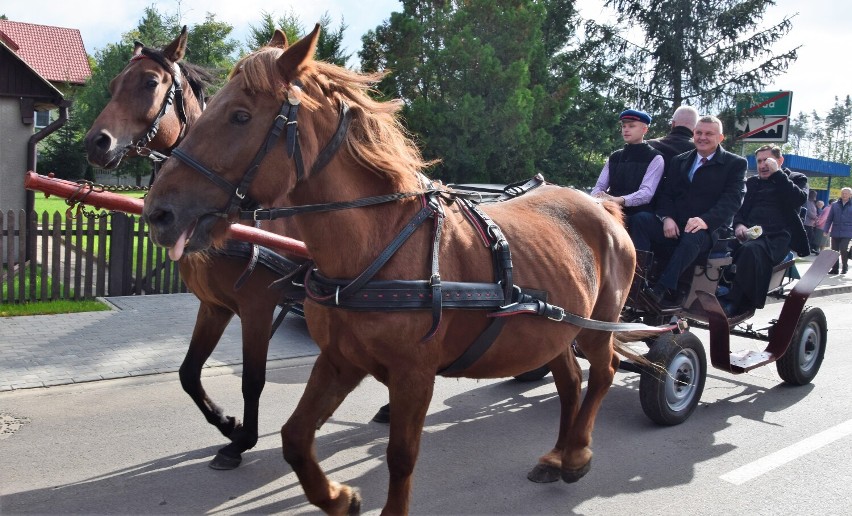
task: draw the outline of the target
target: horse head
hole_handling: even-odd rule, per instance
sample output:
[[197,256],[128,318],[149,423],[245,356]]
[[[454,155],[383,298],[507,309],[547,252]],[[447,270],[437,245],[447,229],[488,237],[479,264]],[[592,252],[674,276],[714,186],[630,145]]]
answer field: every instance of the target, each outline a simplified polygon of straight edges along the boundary
[[202,68],[182,61],[186,53],[187,30],[185,25],[180,34],[168,45],[160,51],[148,48],[136,41],[133,56],[123,70],[110,82],[109,89],[111,98],[88,131],[84,141],[89,162],[95,166],[107,169],[115,169],[126,155],[150,155],[152,151],[166,153],[180,141],[189,126],[199,117],[204,105],[204,88],[211,82],[211,76]]
[[[173,157],[161,169],[157,181],[147,197],[144,215],[154,241],[162,246],[190,251],[204,250],[223,236],[227,221],[246,208],[243,199],[249,198],[264,206],[296,205],[316,193],[340,199],[353,197],[353,189],[383,189],[372,179],[377,175],[396,173],[400,161],[386,156],[390,147],[400,147],[410,170],[419,169],[423,164],[418,150],[403,134],[395,116],[401,104],[375,101],[366,93],[382,75],[365,75],[313,59],[319,33],[319,24],[311,33],[287,48],[265,47],[245,57],[237,63],[224,87],[219,90],[192,131],[173,152]],[[327,169],[331,166],[366,172],[353,185],[347,185],[344,178]],[[385,133],[398,136],[399,145],[382,138],[381,124],[388,124],[395,129]],[[409,174],[405,181],[419,187],[415,174]]]

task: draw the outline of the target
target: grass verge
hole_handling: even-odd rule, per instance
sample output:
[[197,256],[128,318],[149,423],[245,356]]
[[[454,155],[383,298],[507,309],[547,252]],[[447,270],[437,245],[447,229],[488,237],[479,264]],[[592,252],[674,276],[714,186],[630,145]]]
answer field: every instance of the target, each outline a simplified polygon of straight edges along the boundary
[[59,300],[57,301],[19,303],[0,304],[0,317],[73,313],[81,312],[104,311],[112,309],[102,302],[97,300],[82,300],[78,301],[70,300]]

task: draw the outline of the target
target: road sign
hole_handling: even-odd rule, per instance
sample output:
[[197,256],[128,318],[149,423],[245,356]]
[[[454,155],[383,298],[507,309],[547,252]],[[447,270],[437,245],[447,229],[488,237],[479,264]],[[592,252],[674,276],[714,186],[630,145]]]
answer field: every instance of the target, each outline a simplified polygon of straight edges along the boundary
[[741,141],[758,142],[786,142],[788,138],[789,120],[792,102],[792,91],[776,91],[745,94],[738,98],[736,111],[737,115],[735,138]]
[[747,118],[742,121],[737,121],[736,125],[735,138],[740,141],[759,142],[786,142],[788,137],[789,117],[785,116],[775,117]]
[[773,92],[764,92],[745,94],[738,97],[736,110],[738,116],[745,117],[764,117],[785,116],[789,117],[791,113],[792,95],[792,91],[775,91]]

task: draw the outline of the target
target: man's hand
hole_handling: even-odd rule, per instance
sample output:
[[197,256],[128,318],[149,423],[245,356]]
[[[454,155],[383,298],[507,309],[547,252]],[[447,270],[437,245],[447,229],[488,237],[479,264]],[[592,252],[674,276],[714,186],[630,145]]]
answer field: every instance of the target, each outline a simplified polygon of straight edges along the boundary
[[605,192],[598,192],[595,197],[606,201],[610,201],[622,206],[625,204],[624,197],[616,197],[609,194]]
[[741,242],[746,240],[747,236],[746,234],[748,229],[745,225],[741,224],[737,224],[734,230],[736,238]]
[[708,227],[706,223],[699,217],[692,217],[686,222],[684,232],[695,233],[701,230],[706,230]]
[[674,219],[670,217],[666,217],[663,222],[663,228],[664,234],[666,238],[675,239],[679,237],[680,231],[678,226]]

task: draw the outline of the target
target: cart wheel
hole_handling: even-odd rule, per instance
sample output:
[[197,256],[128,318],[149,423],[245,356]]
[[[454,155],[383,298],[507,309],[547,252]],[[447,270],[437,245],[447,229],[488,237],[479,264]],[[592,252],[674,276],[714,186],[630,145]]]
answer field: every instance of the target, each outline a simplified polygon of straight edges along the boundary
[[776,362],[777,372],[786,383],[796,385],[804,385],[810,383],[819,371],[824,358],[827,335],[827,327],[825,314],[820,308],[806,307],[799,319],[797,326],[790,344],[787,350]]
[[515,380],[522,382],[531,382],[540,380],[550,372],[549,368],[546,364],[536,369],[514,376]]
[[707,364],[705,351],[703,345],[697,336],[689,332],[678,334],[664,334],[653,342],[646,357],[650,361],[665,368],[666,372],[652,368],[643,368],[640,379],[640,399],[643,410],[650,419],[660,425],[677,425],[688,419],[700,400],[705,384]]

